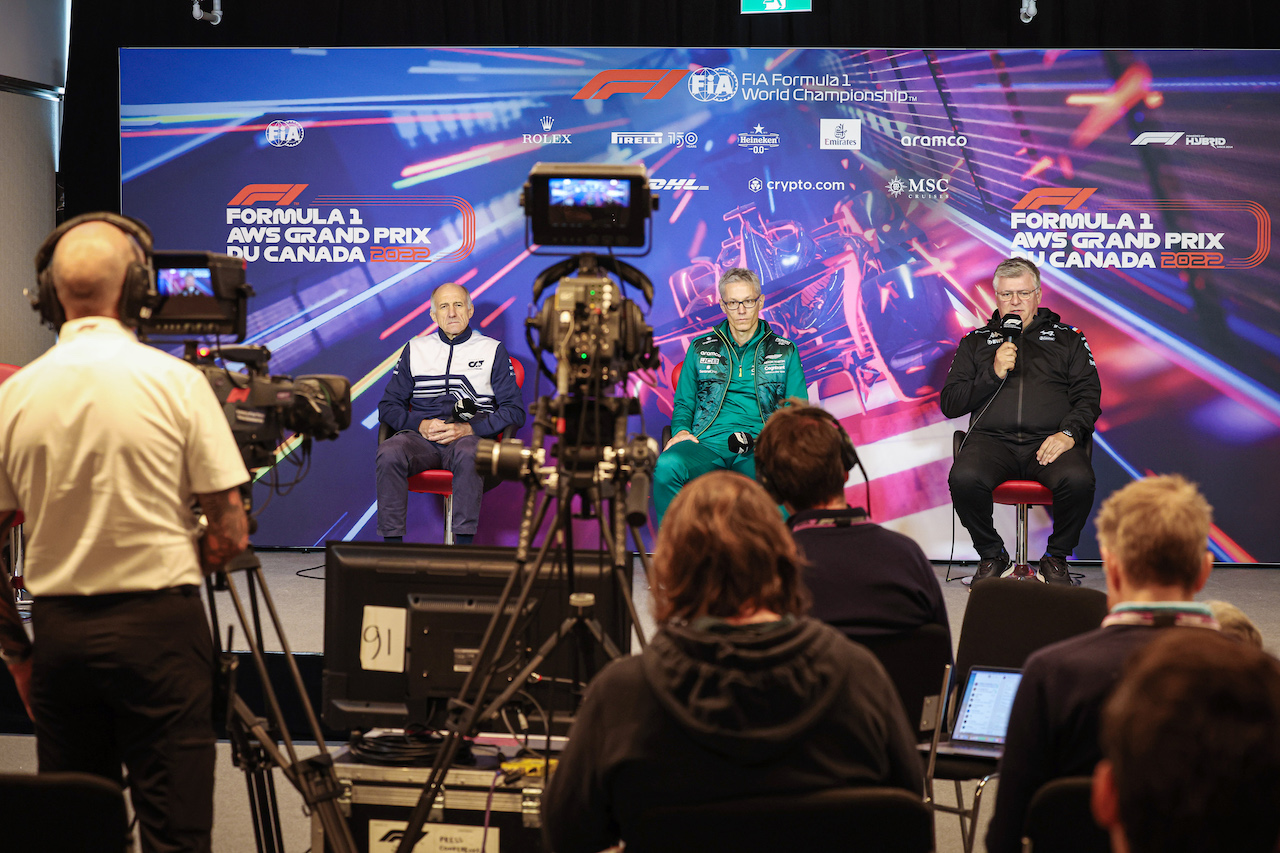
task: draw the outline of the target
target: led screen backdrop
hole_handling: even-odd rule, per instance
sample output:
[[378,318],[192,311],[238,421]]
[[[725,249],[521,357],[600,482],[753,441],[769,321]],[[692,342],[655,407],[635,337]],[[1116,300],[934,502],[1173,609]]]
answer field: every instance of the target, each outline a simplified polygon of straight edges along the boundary
[[[1200,482],[1217,510],[1213,546],[1220,560],[1280,561],[1274,490],[1280,466],[1280,303],[1270,215],[1280,204],[1280,55],[1268,52],[572,49],[124,50],[121,54],[122,209],[151,223],[161,248],[217,250],[245,256],[254,288],[248,340],[271,348],[276,373],[338,372],[355,381],[355,424],[335,443],[316,445],[311,474],[291,495],[271,502],[261,515],[260,545],[312,545],[328,539],[374,538],[376,406],[398,353],[408,339],[431,329],[429,293],[445,280],[464,283],[476,299],[474,325],[501,339],[526,368],[525,399],[548,390],[523,339],[534,276],[557,259],[529,254],[518,197],[529,168],[537,161],[644,163],[661,200],[649,256],[633,260],[656,284],[650,319],[664,354],[662,369],[633,377],[646,431],[655,436],[670,415],[671,373],[693,336],[721,319],[714,281],[727,266],[751,266],[764,281],[764,318],[799,345],[811,394],[844,422],[866,462],[874,517],[919,539],[933,558],[947,557],[954,534],[946,482],[954,427],[939,411],[937,392],[958,339],[993,313],[989,273],[1009,253],[1031,256],[1045,272],[1044,304],[1087,333],[1103,382],[1103,412],[1093,450],[1100,499],[1136,475],[1177,470]],[[486,497],[480,541],[514,542],[519,488],[506,483]],[[413,498],[410,536],[439,541],[439,508],[431,498]],[[954,528],[956,556],[973,556],[964,530]],[[1097,556],[1091,526],[1076,554]],[[1044,543],[1046,517],[1039,516],[1032,551]],[[862,478],[853,476],[847,495],[862,502]]]

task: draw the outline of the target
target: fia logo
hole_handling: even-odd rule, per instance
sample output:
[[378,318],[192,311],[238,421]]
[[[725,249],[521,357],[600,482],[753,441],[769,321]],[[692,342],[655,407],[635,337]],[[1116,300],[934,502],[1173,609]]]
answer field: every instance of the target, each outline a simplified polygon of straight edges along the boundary
[[294,120],[275,120],[270,123],[266,130],[266,140],[272,147],[295,147],[303,141],[304,130],[301,124]]

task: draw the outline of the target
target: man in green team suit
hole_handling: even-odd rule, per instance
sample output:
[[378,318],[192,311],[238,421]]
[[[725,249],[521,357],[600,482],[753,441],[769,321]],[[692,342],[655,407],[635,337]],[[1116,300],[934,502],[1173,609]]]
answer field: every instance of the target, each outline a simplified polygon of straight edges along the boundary
[[758,275],[745,268],[731,268],[722,275],[717,286],[726,320],[691,342],[674,396],[671,439],[657,461],[653,489],[659,526],[670,502],[687,482],[715,469],[730,469],[755,478],[754,441],[768,417],[790,397],[808,398],[800,359],[794,343],[775,334],[769,323],[759,319],[764,300]]

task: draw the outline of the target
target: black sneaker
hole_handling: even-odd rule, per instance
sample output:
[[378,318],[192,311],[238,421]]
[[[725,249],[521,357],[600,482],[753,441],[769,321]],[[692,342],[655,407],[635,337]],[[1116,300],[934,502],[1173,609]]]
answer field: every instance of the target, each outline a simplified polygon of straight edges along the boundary
[[1064,557],[1049,554],[1045,554],[1039,562],[1039,571],[1046,582],[1051,584],[1072,585],[1073,583],[1068,569],[1068,565]]
[[1008,568],[1010,561],[1008,554],[1003,550],[997,557],[982,559],[975,574],[972,578],[971,584],[990,577],[1000,577],[1004,571]]

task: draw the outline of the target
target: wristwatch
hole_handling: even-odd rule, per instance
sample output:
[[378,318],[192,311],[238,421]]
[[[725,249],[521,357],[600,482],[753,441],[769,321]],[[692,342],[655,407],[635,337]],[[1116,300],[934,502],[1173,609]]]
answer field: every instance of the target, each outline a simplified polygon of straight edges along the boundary
[[1069,429],[1061,429],[1060,432],[1065,435],[1073,439],[1075,438],[1074,433]]

